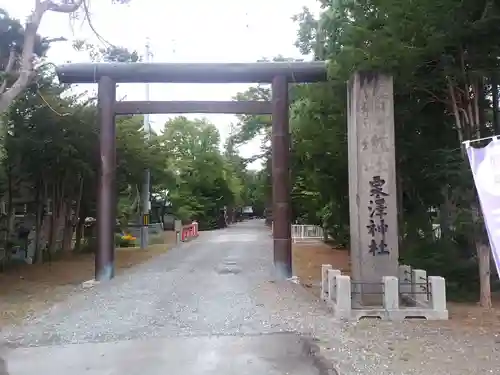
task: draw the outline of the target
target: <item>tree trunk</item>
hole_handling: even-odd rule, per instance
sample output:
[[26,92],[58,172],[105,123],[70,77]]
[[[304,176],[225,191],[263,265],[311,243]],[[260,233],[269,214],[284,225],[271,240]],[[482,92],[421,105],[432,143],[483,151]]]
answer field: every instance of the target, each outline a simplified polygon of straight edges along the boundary
[[480,283],[480,295],[479,302],[481,307],[489,309],[492,308],[491,292],[490,277],[490,250],[489,246],[481,241],[476,242],[476,247],[478,254],[479,269]]
[[491,134],[487,128],[486,111],[486,105],[487,103],[485,95],[485,88],[484,88],[486,80],[482,77],[478,78],[477,91],[477,99],[475,102],[476,106],[477,122],[477,126],[479,130],[479,136],[485,136]]
[[489,309],[492,308],[490,274],[491,276],[490,249],[485,225],[480,221],[481,214],[481,210],[476,190],[474,190],[472,195],[474,199],[470,206],[471,208],[472,221],[473,225],[473,231],[472,235],[474,239],[474,243],[476,250],[478,261],[478,267],[480,286],[480,296],[479,303],[481,307]]
[[162,206],[160,211],[160,215],[161,215],[160,219],[162,223],[162,226],[163,230],[166,230],[165,220],[165,216],[167,209],[166,204],[167,206],[167,200],[166,197],[163,201]]
[[44,209],[44,215],[42,216],[39,240],[39,245],[42,256],[41,262],[45,261],[46,255],[50,259],[51,254],[47,253],[49,246],[52,224],[52,220],[53,212],[50,213],[52,204],[51,203],[49,207],[49,199],[45,197],[47,197],[46,188],[43,202],[43,204],[46,209],[46,213]]
[[75,245],[74,250],[77,251],[79,250],[81,243],[82,234],[83,230],[82,226],[83,226],[85,221],[85,217],[81,218],[82,209],[83,193],[84,181],[83,177],[80,177],[80,182],[78,196],[77,203],[75,211],[72,222],[73,232],[76,232]]
[[500,134],[500,121],[498,108],[499,100],[499,89],[497,77],[497,72],[494,72],[491,77],[492,102],[493,123],[494,133],[498,135]]
[[[479,264],[480,290],[480,304],[482,307],[490,309],[492,307],[491,294],[491,286],[490,282],[491,276],[491,272],[490,249],[484,223],[480,220],[482,213],[480,206],[479,199],[475,190],[474,192],[475,206],[476,210],[474,211],[475,217],[475,227],[481,226],[481,230],[476,229],[476,248]],[[477,94],[477,98],[474,102],[476,109],[476,128],[478,131],[477,137],[487,136],[491,134],[486,127],[486,101],[484,95],[484,80],[482,76],[478,81],[476,92]]]
[[[463,50],[460,50],[459,57],[461,71],[464,84],[462,88],[455,86],[450,77],[447,76],[449,96],[454,117],[459,141],[461,143],[466,139],[479,138],[483,135],[487,137],[485,125],[481,123],[486,117],[484,113],[485,109],[485,100],[480,100],[483,98],[484,86],[484,81],[482,78],[478,80],[471,80],[467,67]],[[470,205],[473,230],[469,238],[475,245],[479,263],[480,295],[480,305],[486,308],[491,307],[490,265],[489,258],[489,248],[484,231],[484,225],[480,223],[481,210],[475,190],[470,196],[471,198]],[[467,156],[465,152],[465,148],[461,147],[462,153],[465,160],[467,160]]]
[[76,234],[74,251],[76,252],[80,251],[81,247],[82,238],[84,238],[85,224],[85,216],[81,215],[78,220],[78,222],[76,228]]
[[74,218],[75,218],[74,224],[75,226],[77,222],[79,217],[80,217],[81,205],[82,207],[83,193],[84,181],[83,177],[80,177],[80,181],[78,194],[77,201]]
[[34,263],[43,263],[44,259],[43,258],[43,247],[41,246],[42,230],[42,224],[44,203],[46,198],[44,193],[42,195],[41,189],[41,185],[42,184],[38,183],[36,189],[36,204],[35,227],[35,248]]
[[74,13],[81,5],[84,0],[79,0],[71,2],[64,2],[60,4],[50,0],[43,1],[37,0],[35,3],[35,8],[28,18],[26,24],[24,32],[24,37],[22,55],[20,59],[20,67],[18,73],[18,77],[12,86],[6,90],[6,87],[1,87],[0,96],[0,113],[5,112],[11,104],[26,88],[34,76],[33,62],[34,58],[34,51],[37,39],[37,32],[44,14],[48,11],[52,11],[62,13]]
[[13,201],[13,187],[12,174],[10,168],[7,175],[8,183],[8,192],[7,213],[7,217],[4,238],[4,256],[2,259],[2,268],[4,269],[10,263],[12,252],[10,244],[11,235],[14,229],[15,219],[15,215]]
[[452,209],[453,203],[450,196],[448,186],[441,187],[441,194],[443,198],[443,202],[440,206],[438,215],[438,219],[440,227],[441,238],[446,239],[450,239],[451,235],[451,231],[452,219],[451,221]]
[[71,251],[71,244],[73,236],[73,231],[74,227],[73,222],[72,208],[71,201],[67,201],[65,204],[65,208],[63,216],[64,224],[62,243],[62,251]]
[[50,225],[48,242],[47,247],[48,255],[50,258],[55,249],[57,230],[58,207],[58,203],[55,183],[52,190],[51,203],[52,207],[51,208],[52,214],[50,220]]
[[[52,195],[53,202],[52,207],[52,216],[49,246],[49,253],[52,254],[56,250],[56,246],[59,238],[59,230],[64,224],[65,215],[66,211],[66,207],[65,203],[67,176],[63,175],[54,185]],[[62,237],[61,240],[62,243]]]

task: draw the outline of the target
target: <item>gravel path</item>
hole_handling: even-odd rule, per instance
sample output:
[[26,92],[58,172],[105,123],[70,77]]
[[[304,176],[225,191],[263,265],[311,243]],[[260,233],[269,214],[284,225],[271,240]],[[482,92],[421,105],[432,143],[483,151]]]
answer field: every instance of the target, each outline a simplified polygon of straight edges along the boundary
[[471,333],[467,336],[459,336],[453,332],[444,330],[435,322],[419,322],[395,323],[364,321],[354,324],[334,321],[324,304],[316,300],[309,292],[298,285],[287,282],[274,283],[271,278],[272,242],[267,230],[260,221],[250,221],[219,231],[202,233],[197,240],[180,246],[172,251],[117,277],[111,282],[71,296],[67,301],[20,326],[5,329],[2,333],[10,347],[23,347],[71,343],[106,342],[138,338],[223,335],[257,335],[291,331],[313,336],[322,354],[340,374],[434,374],[500,374],[500,342],[493,333]]

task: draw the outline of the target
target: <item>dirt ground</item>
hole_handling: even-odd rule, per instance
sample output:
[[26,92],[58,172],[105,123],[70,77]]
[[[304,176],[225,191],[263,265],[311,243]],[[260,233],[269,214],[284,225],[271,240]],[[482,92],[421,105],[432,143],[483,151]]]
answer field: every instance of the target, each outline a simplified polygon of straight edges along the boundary
[[[323,243],[311,243],[307,244],[293,244],[293,264],[294,274],[299,277],[300,282],[314,294],[319,297],[320,293],[321,269],[321,264],[332,264],[333,268],[340,269],[344,274],[349,274],[350,270],[350,260],[347,251],[342,249],[335,249]],[[429,322],[429,324],[438,324],[444,328],[459,330],[500,331],[500,300],[496,299],[494,302],[494,308],[490,310],[486,310],[475,304],[459,303],[448,302],[448,307],[450,314],[450,320],[446,322]]]
[[[74,254],[68,253],[52,263],[30,265],[24,264],[14,266],[4,273],[0,273],[0,329],[4,326],[17,323],[23,319],[45,309],[66,298],[72,292],[81,288],[82,282],[92,279],[94,275],[94,254]],[[133,266],[144,262],[167,251],[175,242],[175,234],[171,232],[164,232],[164,244],[151,245],[147,250],[141,250],[137,247],[120,249],[115,252],[115,270],[118,275]]]
[[292,254],[294,275],[298,276],[302,285],[311,289],[311,292],[320,297],[321,268],[321,264],[332,264],[334,268],[341,270],[343,274],[350,274],[350,261],[348,252],[342,249],[335,249],[328,245],[321,242],[303,243],[293,244],[292,250]]
[[[81,283],[94,277],[94,258],[92,254],[68,254],[54,262],[37,265],[20,265],[12,268],[4,273],[0,273],[0,329],[4,326],[17,323],[24,318],[49,307],[66,298],[72,292],[81,288]],[[294,274],[298,276],[302,284],[314,294],[319,297],[322,264],[332,264],[334,268],[341,269],[343,273],[350,274],[350,261],[347,251],[340,249],[334,249],[322,242],[309,244],[293,244],[293,264]],[[495,301],[495,308],[491,310],[485,310],[476,305],[468,304],[449,303],[450,321],[444,323],[449,328],[487,331],[491,330],[500,331],[500,301]],[[146,261],[165,252],[175,241],[175,235],[171,232],[165,232],[164,244],[150,246],[145,252],[137,248],[119,249],[115,255],[116,274],[123,272],[128,268]],[[438,324],[443,325],[443,321]]]

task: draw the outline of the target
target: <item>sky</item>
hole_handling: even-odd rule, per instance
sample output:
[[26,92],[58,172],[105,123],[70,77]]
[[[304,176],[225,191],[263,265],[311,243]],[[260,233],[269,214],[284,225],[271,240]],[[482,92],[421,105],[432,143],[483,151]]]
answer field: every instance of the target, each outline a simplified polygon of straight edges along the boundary
[[[264,57],[271,58],[278,55],[289,57],[303,58],[294,45],[297,27],[290,18],[305,6],[315,12],[319,11],[319,2],[315,0],[175,0],[132,0],[129,6],[111,5],[111,0],[89,0],[91,17],[93,26],[103,38],[113,44],[135,50],[144,56],[146,41],[149,37],[152,55],[151,61],[158,62],[253,62]],[[84,39],[92,43],[100,43],[86,22],[75,20],[71,21],[68,15],[48,12],[43,19],[38,33],[46,37],[65,37],[69,41],[54,43],[48,54],[49,60],[55,64],[90,61],[87,54],[74,51],[71,45],[73,40]],[[246,89],[249,85],[233,84],[150,84],[150,100],[230,100],[238,92]],[[10,15],[24,21],[34,6],[35,0],[0,0],[0,6],[8,11]],[[117,97],[127,100],[145,100],[146,90],[143,84],[119,84]],[[231,123],[237,121],[233,115],[187,115],[187,117],[205,117],[217,126],[223,140],[227,137]],[[260,140],[256,139],[240,148],[240,154],[245,158],[259,152]],[[159,132],[169,115],[151,115],[152,128]],[[96,85],[79,85],[76,90],[96,91]],[[258,161],[250,167],[259,168]]]

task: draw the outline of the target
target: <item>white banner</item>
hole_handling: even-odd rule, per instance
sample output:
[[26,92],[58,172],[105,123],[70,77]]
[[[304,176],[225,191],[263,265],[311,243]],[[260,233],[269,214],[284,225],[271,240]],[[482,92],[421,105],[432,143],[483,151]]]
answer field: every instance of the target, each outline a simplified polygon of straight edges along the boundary
[[500,142],[496,136],[488,145],[482,148],[471,147],[469,142],[466,143],[466,148],[469,160],[480,202],[493,256],[496,266],[498,275],[500,275]]

